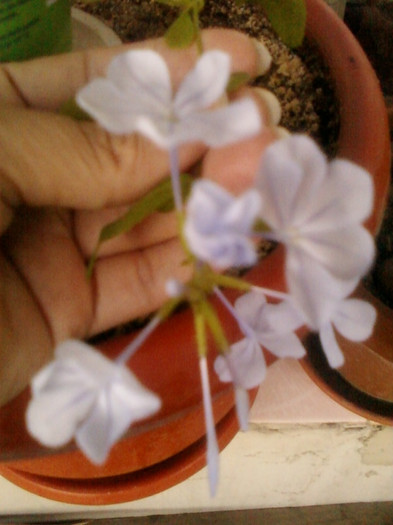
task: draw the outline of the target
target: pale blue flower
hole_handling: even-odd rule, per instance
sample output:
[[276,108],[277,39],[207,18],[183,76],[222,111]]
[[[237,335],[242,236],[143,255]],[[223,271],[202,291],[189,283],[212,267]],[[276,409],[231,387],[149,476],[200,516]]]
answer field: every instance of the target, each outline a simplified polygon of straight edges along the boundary
[[349,340],[356,342],[364,341],[371,336],[374,326],[376,318],[376,311],[374,307],[365,301],[354,298],[341,298],[337,297],[328,299],[329,316],[322,322],[319,328],[319,335],[322,347],[329,364],[333,369],[342,366],[345,360],[341,349],[336,341],[335,331],[339,332],[342,336]]
[[237,413],[240,426],[244,431],[247,427],[248,413],[248,399],[245,395],[245,391],[259,386],[266,377],[266,364],[262,349],[264,347],[279,358],[286,357],[300,358],[304,356],[305,352],[303,345],[293,331],[303,324],[303,320],[289,303],[267,304],[265,296],[252,290],[237,299],[233,310],[222,295],[218,294],[225,304],[231,311],[235,317],[245,337],[231,346],[229,352],[217,357],[214,364],[215,370],[222,382],[233,382],[235,388]]
[[201,141],[210,146],[221,146],[247,138],[257,133],[261,127],[261,121],[256,104],[248,97],[226,105],[211,109],[212,105],[224,95],[230,74],[230,56],[219,50],[205,52],[198,60],[192,70],[186,75],[175,94],[172,88],[169,70],[163,58],[156,52],[149,50],[129,50],[113,59],[108,68],[106,78],[97,78],[80,90],[77,96],[77,103],[110,132],[117,134],[129,134],[137,131],[164,149],[172,149],[185,142]]
[[265,198],[262,218],[272,230],[268,237],[286,245],[286,275],[289,291],[305,313],[312,327],[319,326],[323,317],[325,295],[321,291],[321,281],[328,280],[333,288],[345,287],[345,281],[359,280],[369,269],[374,257],[374,239],[362,224],[371,212],[373,201],[373,189],[370,175],[362,168],[346,160],[335,160],[329,163],[316,144],[307,136],[293,135],[268,147],[263,156],[255,184]]
[[74,437],[78,446],[93,463],[102,464],[106,459],[111,447],[126,431],[133,422],[153,415],[161,407],[161,401],[154,393],[146,389],[127,368],[111,361],[85,343],[74,340],[68,340],[59,345],[55,352],[55,360],[41,370],[32,380],[32,397],[27,410],[27,426],[30,433],[45,446],[56,447],[63,446]]
[[235,303],[235,309],[239,318],[249,329],[245,332],[246,338],[252,336],[258,343],[278,358],[292,357],[297,359],[303,357],[305,353],[304,347],[294,332],[298,328],[302,325],[304,321],[290,301],[285,301],[275,304],[267,303],[264,295],[255,291],[251,291],[238,298]]
[[257,252],[255,243],[251,240],[253,225],[261,209],[261,198],[256,190],[250,190],[237,197],[233,196],[216,183],[208,180],[200,180],[194,183],[186,208],[186,218],[184,228],[184,235],[191,251],[199,259],[210,264],[219,269],[225,269],[231,267],[249,266],[255,263],[257,259]]

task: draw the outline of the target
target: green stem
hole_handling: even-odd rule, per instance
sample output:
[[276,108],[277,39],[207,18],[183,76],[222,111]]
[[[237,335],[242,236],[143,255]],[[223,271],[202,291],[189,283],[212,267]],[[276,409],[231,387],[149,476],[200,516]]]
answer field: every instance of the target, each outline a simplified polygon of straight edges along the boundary
[[192,306],[194,322],[195,333],[198,351],[199,357],[201,358],[207,356],[207,347],[206,326],[204,317],[202,311],[201,313],[200,305],[198,303],[190,305]]
[[205,321],[210,330],[219,349],[223,353],[228,352],[229,344],[226,337],[219,319],[215,311],[209,302],[205,299],[201,304],[201,310]]
[[212,278],[217,286],[233,289],[246,292],[251,290],[252,286],[251,284],[245,281],[240,278],[219,274],[214,274]]
[[161,307],[157,313],[157,317],[159,318],[161,322],[165,320],[171,316],[174,311],[184,299],[183,297],[175,297],[166,301],[164,305]]

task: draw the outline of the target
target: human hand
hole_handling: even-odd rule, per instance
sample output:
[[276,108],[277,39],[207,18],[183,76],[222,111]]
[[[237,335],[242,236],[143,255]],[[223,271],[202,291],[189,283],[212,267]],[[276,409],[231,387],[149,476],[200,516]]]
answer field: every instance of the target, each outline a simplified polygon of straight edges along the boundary
[[[186,279],[189,270],[180,264],[184,256],[177,238],[173,213],[152,217],[128,234],[104,245],[99,255],[92,280],[86,281],[85,265],[102,226],[122,213],[125,207],[157,184],[169,171],[167,154],[139,136],[120,137],[109,135],[92,122],[78,122],[56,113],[59,107],[95,76],[103,74],[112,57],[122,51],[124,47],[85,52],[40,59],[25,63],[3,65],[0,69],[0,231],[2,235],[0,261],[1,270],[0,343],[0,404],[13,397],[27,385],[31,376],[51,357],[54,346],[63,339],[71,337],[83,339],[115,325],[157,309],[165,297],[165,282],[170,277]],[[204,155],[202,175],[218,179],[233,191],[238,191],[249,183],[264,146],[275,138],[273,131],[266,131],[254,139],[230,148],[208,151],[200,143],[184,147],[180,151],[181,170],[185,171]],[[231,54],[233,71],[243,71],[255,77],[258,65],[258,55],[250,40],[237,33],[221,30],[209,30],[203,36],[206,49],[221,49]],[[197,57],[194,49],[178,51],[168,50],[161,39],[142,44],[162,53],[167,61],[175,83],[179,83]],[[246,163],[235,153],[247,149]],[[143,47],[140,43],[130,47]]]

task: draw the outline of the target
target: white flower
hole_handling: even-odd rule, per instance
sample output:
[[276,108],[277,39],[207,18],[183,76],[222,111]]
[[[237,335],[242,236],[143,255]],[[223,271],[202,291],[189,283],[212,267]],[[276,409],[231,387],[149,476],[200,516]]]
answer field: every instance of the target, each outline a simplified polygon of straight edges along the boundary
[[190,249],[196,257],[221,269],[232,267],[250,266],[256,262],[257,256],[255,243],[250,239],[254,223],[261,209],[261,198],[256,190],[250,190],[237,197],[233,196],[217,184],[207,180],[200,180],[194,183],[186,208],[186,218],[184,228],[184,233]]
[[78,92],[77,101],[82,108],[90,114],[108,131],[118,134],[140,133],[152,140],[160,147],[170,149],[186,142],[201,141],[210,146],[222,146],[252,136],[260,130],[261,124],[259,113],[254,102],[250,99],[243,99],[222,107],[211,110],[207,109],[224,94],[230,74],[230,57],[221,51],[210,51],[203,54],[178,88],[177,93],[173,95],[169,71],[165,62],[159,54],[150,50],[130,50],[114,58],[108,67],[107,78],[97,78]]
[[305,352],[304,348],[294,331],[303,324],[303,319],[289,302],[283,301],[277,304],[268,304],[263,294],[253,291],[243,295],[236,300],[235,308],[239,317],[251,330],[252,335],[258,342],[262,346],[279,358],[289,357],[300,358],[304,356]]
[[266,374],[266,365],[260,345],[256,338],[246,337],[231,345],[230,351],[224,355],[220,355],[215,359],[214,368],[219,378],[223,382],[234,382],[237,387],[247,390],[259,386],[265,378]]
[[345,281],[359,280],[369,268],[374,256],[374,243],[371,235],[361,224],[368,216],[372,208],[373,192],[371,177],[365,170],[346,160],[335,160],[329,163],[313,141],[305,136],[295,135],[277,142],[268,148],[263,156],[256,183],[264,198],[262,217],[272,230],[269,237],[285,244],[287,253],[286,266],[286,276],[290,292],[300,305],[314,327],[320,324],[320,310],[324,308],[325,296],[320,290],[321,279],[330,281],[327,286],[340,287]]
[[85,343],[73,340],[68,340],[58,346],[55,353],[55,360],[39,372],[34,378],[32,384],[32,397],[26,414],[28,430],[36,439],[46,446],[57,447],[64,445],[74,437],[79,447],[93,463],[100,464],[104,462],[112,445],[122,436],[132,422],[150,416],[160,408],[160,399],[153,393],[147,390],[126,367],[114,363]]
[[376,311],[374,307],[365,301],[356,298],[330,300],[330,317],[319,327],[319,334],[322,347],[329,364],[333,369],[344,365],[344,356],[337,342],[334,329],[347,339],[358,342],[368,339],[372,333],[376,318]]
[[248,427],[249,401],[247,390],[254,388],[262,383],[266,375],[266,365],[261,348],[258,342],[255,338],[244,338],[231,346],[230,351],[224,355],[218,356],[214,363],[214,368],[219,378],[223,382],[232,382],[234,387],[235,395],[235,403],[238,422],[241,430],[245,431]]
[[261,345],[278,357],[287,357],[300,358],[304,356],[305,350],[299,339],[292,331],[303,324],[303,320],[289,303],[283,302],[276,305],[268,304],[262,294],[254,292],[250,292],[238,298],[235,304],[236,318],[245,337],[231,346],[230,350],[227,354],[218,356],[215,361],[214,368],[221,381],[234,383],[236,398],[237,415],[242,429],[247,429],[248,409],[248,400],[245,396],[245,390],[257,387],[262,383],[266,375],[266,365]]

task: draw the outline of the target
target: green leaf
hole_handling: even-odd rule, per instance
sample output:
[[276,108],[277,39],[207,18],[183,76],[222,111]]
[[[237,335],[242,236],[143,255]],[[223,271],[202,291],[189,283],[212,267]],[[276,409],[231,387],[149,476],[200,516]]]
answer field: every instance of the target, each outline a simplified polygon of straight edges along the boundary
[[61,105],[57,112],[63,115],[68,116],[78,121],[87,121],[92,120],[89,114],[80,108],[76,102],[74,98],[67,101]]
[[232,73],[229,79],[226,89],[228,93],[235,91],[249,82],[251,78],[249,74],[244,72],[234,72],[236,73]]
[[184,9],[187,5],[188,2],[185,0],[155,0],[159,3],[172,7],[182,8]]
[[253,231],[259,233],[264,233],[269,232],[272,230],[271,229],[267,223],[260,218],[258,218],[255,222],[253,227]]
[[194,24],[190,12],[188,10],[181,13],[177,19],[172,23],[166,32],[164,36],[167,43],[169,47],[182,49],[187,47],[192,44],[196,37],[195,25]]
[[306,18],[306,9],[305,0],[250,0],[262,5],[273,28],[285,44],[293,48],[298,47],[302,42],[305,34]]
[[[174,210],[174,202],[171,181],[169,177],[156,186],[140,199],[134,203],[128,211],[120,218],[108,224],[102,229],[95,249],[88,264],[87,271],[87,278],[91,277],[93,269],[98,253],[98,251],[102,243],[130,230],[149,216],[156,212],[168,212]],[[192,177],[187,174],[182,174],[180,178],[182,192],[184,199],[188,194],[192,184]]]
[[225,288],[228,288],[245,292],[251,291],[252,285],[243,279],[223,274],[214,274],[215,285]]

